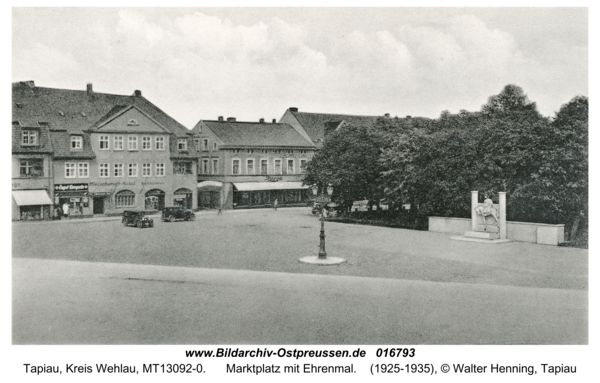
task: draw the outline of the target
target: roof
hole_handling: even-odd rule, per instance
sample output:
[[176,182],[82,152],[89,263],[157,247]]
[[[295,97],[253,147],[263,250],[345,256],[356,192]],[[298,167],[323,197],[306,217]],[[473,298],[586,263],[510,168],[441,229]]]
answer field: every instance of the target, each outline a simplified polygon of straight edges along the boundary
[[[12,153],[17,153],[22,154],[26,153],[37,154],[48,154],[52,153],[53,149],[48,128],[45,124],[34,123],[22,121],[15,121],[12,125]],[[34,128],[39,131],[38,140],[38,145],[32,146],[21,146],[21,130],[24,128]]]
[[190,131],[146,99],[138,92],[129,96],[100,93],[84,90],[71,90],[40,87],[36,87],[32,81],[18,82],[12,84],[12,93],[13,99],[12,106],[13,120],[23,120],[48,122],[52,128],[66,129],[71,134],[81,134],[83,130],[90,128],[101,120],[110,118],[111,114],[116,113],[127,106],[134,105],[146,113],[171,132],[179,136],[185,135]]
[[83,137],[82,149],[78,150],[70,150],[70,144],[71,136],[76,134],[72,134],[63,129],[55,130],[51,130],[51,139],[53,151],[53,159],[94,159],[96,156],[92,149],[90,138],[89,134],[78,134]]
[[326,128],[328,131],[333,127],[337,127],[343,121],[351,125],[360,126],[373,126],[380,116],[366,116],[354,115],[334,114],[312,113],[289,111],[292,113],[309,136],[315,142],[319,139],[324,139]]
[[218,121],[204,120],[203,123],[223,142],[222,146],[241,147],[299,147],[313,149],[314,145],[305,138],[290,125],[285,123],[236,122],[228,121]]

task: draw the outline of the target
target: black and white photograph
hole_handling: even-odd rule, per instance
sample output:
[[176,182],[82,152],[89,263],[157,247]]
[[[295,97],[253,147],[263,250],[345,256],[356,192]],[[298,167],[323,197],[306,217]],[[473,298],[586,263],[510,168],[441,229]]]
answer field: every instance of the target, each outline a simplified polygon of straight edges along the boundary
[[593,10],[588,3],[471,7],[386,4],[282,4],[278,6],[129,6],[110,3],[103,6],[5,6],[9,48],[11,134],[11,221],[6,220],[7,245],[5,349],[10,352],[9,369],[18,381],[104,380],[135,381],[250,379],[318,380],[419,379],[496,379],[582,381],[600,375],[593,364],[596,296],[590,288],[594,263],[590,235],[589,105]]

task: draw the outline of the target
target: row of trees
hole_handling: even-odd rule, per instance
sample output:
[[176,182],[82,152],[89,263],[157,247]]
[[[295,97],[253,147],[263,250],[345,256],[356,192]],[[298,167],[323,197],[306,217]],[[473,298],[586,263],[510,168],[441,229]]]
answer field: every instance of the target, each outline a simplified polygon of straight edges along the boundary
[[349,207],[356,200],[368,199],[376,203],[382,199],[395,206],[410,202],[412,214],[457,217],[470,217],[470,190],[477,190],[495,195],[498,191],[507,191],[507,216],[509,220],[548,223],[565,223],[569,240],[574,240],[587,228],[588,208],[588,99],[579,95],[563,106],[552,119],[538,114],[535,102],[530,102],[520,87],[508,84],[500,94],[491,97],[479,112],[443,113],[435,120],[416,118],[380,118],[374,126],[344,126],[327,136],[323,148],[308,165],[305,183],[331,183],[334,187],[334,200]]

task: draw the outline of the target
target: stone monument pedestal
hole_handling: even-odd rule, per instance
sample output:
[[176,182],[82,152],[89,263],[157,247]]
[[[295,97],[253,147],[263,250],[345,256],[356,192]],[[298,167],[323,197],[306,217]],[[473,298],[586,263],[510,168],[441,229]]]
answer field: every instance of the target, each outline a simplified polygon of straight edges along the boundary
[[472,191],[471,194],[471,230],[465,232],[465,235],[461,237],[451,237],[451,239],[468,241],[486,243],[503,243],[512,242],[506,236],[506,192],[499,192],[499,204],[493,204],[492,200],[487,198],[483,204],[478,202],[478,191]]

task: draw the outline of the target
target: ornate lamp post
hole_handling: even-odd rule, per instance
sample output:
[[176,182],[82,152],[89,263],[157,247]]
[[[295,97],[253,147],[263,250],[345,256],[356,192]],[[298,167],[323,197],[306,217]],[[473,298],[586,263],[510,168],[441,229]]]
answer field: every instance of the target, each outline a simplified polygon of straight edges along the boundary
[[331,202],[330,196],[332,195],[333,191],[332,185],[328,185],[326,189],[326,194],[324,190],[324,192],[320,194],[318,193],[319,189],[317,185],[313,185],[311,189],[315,198],[315,202],[320,203],[321,223],[320,240],[320,244],[318,256],[318,259],[326,259],[327,256],[325,248],[325,242],[324,219],[324,210],[325,204]]

